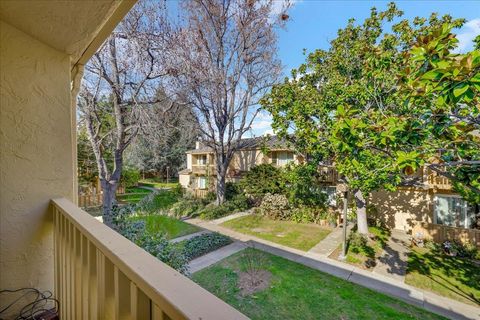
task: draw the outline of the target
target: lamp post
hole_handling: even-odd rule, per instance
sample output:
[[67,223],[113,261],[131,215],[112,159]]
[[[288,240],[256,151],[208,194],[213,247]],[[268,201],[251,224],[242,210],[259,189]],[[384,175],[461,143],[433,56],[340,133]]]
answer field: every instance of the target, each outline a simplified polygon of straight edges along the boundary
[[348,191],[344,191],[343,194],[344,198],[343,205],[344,203],[343,214],[343,238],[342,253],[339,258],[342,260],[346,259],[347,249],[347,218],[348,198]]

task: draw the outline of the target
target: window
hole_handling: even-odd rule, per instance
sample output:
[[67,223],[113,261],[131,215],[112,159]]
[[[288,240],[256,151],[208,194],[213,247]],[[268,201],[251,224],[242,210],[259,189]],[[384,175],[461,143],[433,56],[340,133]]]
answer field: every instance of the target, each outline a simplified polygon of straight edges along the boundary
[[322,193],[326,194],[327,198],[327,205],[335,207],[337,204],[336,187],[332,186],[330,188],[330,186],[328,187],[323,187],[321,191]]
[[197,164],[200,165],[206,165],[207,163],[207,155],[198,155],[197,158]]
[[198,188],[201,189],[207,189],[207,178],[202,176],[200,177],[198,177]]
[[468,228],[472,228],[474,226],[476,217],[475,208],[471,206],[464,200],[460,197],[452,195],[436,195],[434,205],[434,223],[439,224],[456,227]]
[[293,161],[294,159],[294,157],[293,152],[292,152],[285,151],[275,152],[272,158],[274,165],[275,163],[279,166],[284,166]]

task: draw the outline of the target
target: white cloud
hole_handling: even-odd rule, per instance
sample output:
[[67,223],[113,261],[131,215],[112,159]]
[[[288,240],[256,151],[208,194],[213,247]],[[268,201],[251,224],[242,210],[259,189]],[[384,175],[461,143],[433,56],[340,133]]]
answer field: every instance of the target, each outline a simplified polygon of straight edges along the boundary
[[265,112],[262,112],[257,115],[251,126],[252,135],[259,136],[267,134],[273,135],[273,131],[271,126],[272,124],[272,119],[271,115]]
[[465,25],[461,28],[459,33],[457,35],[457,39],[459,40],[458,47],[454,52],[460,53],[468,51],[472,49],[473,45],[473,40],[476,36],[480,34],[480,18],[476,18],[465,23]]

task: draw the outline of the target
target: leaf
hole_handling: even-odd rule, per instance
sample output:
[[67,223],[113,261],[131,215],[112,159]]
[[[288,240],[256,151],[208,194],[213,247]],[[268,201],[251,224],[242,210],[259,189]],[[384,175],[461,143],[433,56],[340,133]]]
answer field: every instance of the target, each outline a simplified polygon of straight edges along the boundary
[[422,79],[427,80],[439,80],[442,76],[443,74],[444,73],[438,70],[434,69],[427,72],[422,76]]
[[461,83],[455,87],[453,91],[453,95],[456,97],[458,97],[465,93],[469,88],[469,86],[465,83]]

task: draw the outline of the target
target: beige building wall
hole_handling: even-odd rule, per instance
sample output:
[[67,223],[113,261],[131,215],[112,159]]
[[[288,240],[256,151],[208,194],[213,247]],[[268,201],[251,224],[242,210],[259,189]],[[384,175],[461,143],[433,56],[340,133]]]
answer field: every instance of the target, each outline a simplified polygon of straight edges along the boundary
[[70,59],[68,55],[58,51],[38,41],[8,24],[1,22],[0,35],[0,73],[1,77],[0,126],[0,289],[14,289],[24,287],[34,287],[44,290],[53,290],[53,237],[51,218],[48,208],[50,198],[63,197],[74,200],[74,180],[75,176],[72,131],[72,125],[75,115],[72,111],[70,92]]
[[391,192],[383,190],[372,193],[369,200],[369,217],[376,217],[384,222],[387,227],[401,230],[410,231],[413,227],[415,221],[420,221],[433,223],[433,194],[427,190],[421,190],[410,188],[401,188],[394,192]]
[[234,153],[233,159],[230,164],[230,168],[239,171],[248,171],[253,167],[262,163],[266,163],[268,159],[264,155],[260,150],[242,150]]
[[179,177],[179,182],[182,187],[187,188],[190,186],[190,175],[188,174],[180,174]]

